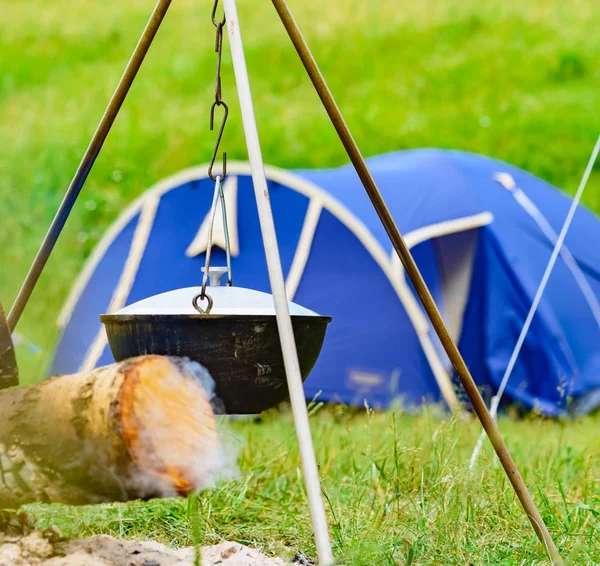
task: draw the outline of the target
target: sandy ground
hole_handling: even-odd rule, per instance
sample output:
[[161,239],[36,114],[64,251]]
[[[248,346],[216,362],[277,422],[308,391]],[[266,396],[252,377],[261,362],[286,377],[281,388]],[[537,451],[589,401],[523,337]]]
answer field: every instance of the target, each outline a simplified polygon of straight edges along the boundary
[[[197,566],[196,553],[194,548],[172,549],[155,542],[142,542],[119,540],[109,536],[101,535],[83,539],[63,539],[57,531],[51,530],[44,532],[34,531],[28,534],[0,534],[0,566],[36,566],[40,565],[55,566]],[[269,558],[257,551],[233,542],[226,542],[215,546],[203,547],[200,565],[205,566],[285,566],[284,561],[278,558]],[[297,565],[303,562],[294,561]]]

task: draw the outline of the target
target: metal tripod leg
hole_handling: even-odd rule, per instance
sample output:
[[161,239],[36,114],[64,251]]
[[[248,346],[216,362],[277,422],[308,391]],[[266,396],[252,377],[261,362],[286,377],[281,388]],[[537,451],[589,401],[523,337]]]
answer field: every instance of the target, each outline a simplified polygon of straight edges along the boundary
[[554,565],[563,565],[562,560],[546,526],[504,442],[456,345],[451,337],[417,266],[392,217],[356,143],[322,75],[312,54],[284,0],[272,0],[286,30],[351,160],[396,251],[447,354],[452,363],[477,415],[480,420],[531,523],[539,539],[544,545]]
[[14,330],[57,241],[93,165],[99,153],[126,96],[146,55],[170,5],[172,0],[158,0],[147,24],[108,105],[106,110],[73,178],[51,225],[32,264],[23,284],[8,316],[8,325],[11,332]]
[[0,389],[18,385],[19,380],[18,375],[18,369],[11,334],[4,313],[4,311],[0,302]]
[[311,435],[306,404],[298,358],[277,242],[273,218],[252,101],[235,0],[224,0],[224,7],[235,75],[259,216],[261,229],[272,293],[274,300],[277,321],[294,419],[300,450],[319,562],[323,566],[333,564],[333,556],[330,542],[324,505],[320,489],[320,482]]

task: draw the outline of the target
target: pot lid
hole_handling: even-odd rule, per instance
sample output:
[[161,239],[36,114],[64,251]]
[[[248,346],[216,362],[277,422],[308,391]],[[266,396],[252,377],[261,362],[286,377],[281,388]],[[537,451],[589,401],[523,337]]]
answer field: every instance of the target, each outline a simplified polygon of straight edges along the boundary
[[[209,315],[275,315],[274,301],[271,294],[241,287],[225,286],[214,287],[210,286],[205,291],[214,301]],[[146,315],[150,314],[173,315],[195,315],[199,314],[193,305],[193,300],[201,291],[201,287],[197,286],[170,291],[144,299],[125,307],[113,314],[116,315]],[[319,316],[318,314],[295,303],[288,301],[290,315],[303,316]],[[199,306],[203,308],[207,307],[207,301],[199,301]]]

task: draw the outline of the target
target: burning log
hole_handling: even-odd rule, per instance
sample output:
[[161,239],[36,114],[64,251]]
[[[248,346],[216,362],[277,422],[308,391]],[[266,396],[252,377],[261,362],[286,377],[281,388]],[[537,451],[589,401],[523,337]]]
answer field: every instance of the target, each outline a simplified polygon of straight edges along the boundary
[[218,474],[223,463],[215,416],[211,403],[213,383],[205,368],[185,359],[152,355],[135,358],[84,373],[54,377],[35,385],[0,392],[0,508],[16,508],[28,502],[57,502],[69,504],[82,504],[183,495],[208,486]]

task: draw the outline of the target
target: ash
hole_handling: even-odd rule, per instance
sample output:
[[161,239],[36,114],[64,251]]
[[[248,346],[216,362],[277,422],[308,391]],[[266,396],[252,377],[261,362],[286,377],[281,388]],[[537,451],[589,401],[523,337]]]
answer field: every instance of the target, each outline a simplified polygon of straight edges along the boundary
[[285,566],[285,562],[278,558],[271,558],[264,555],[259,551],[234,542],[225,542],[218,545],[201,548],[201,561],[197,563],[197,549],[192,548],[172,549],[160,543],[148,541],[141,542],[125,540],[118,540],[110,536],[100,535],[84,539],[64,540],[57,531],[47,532],[34,531],[26,535],[0,535],[0,566],[114,566],[118,565],[139,566],[212,566]]

